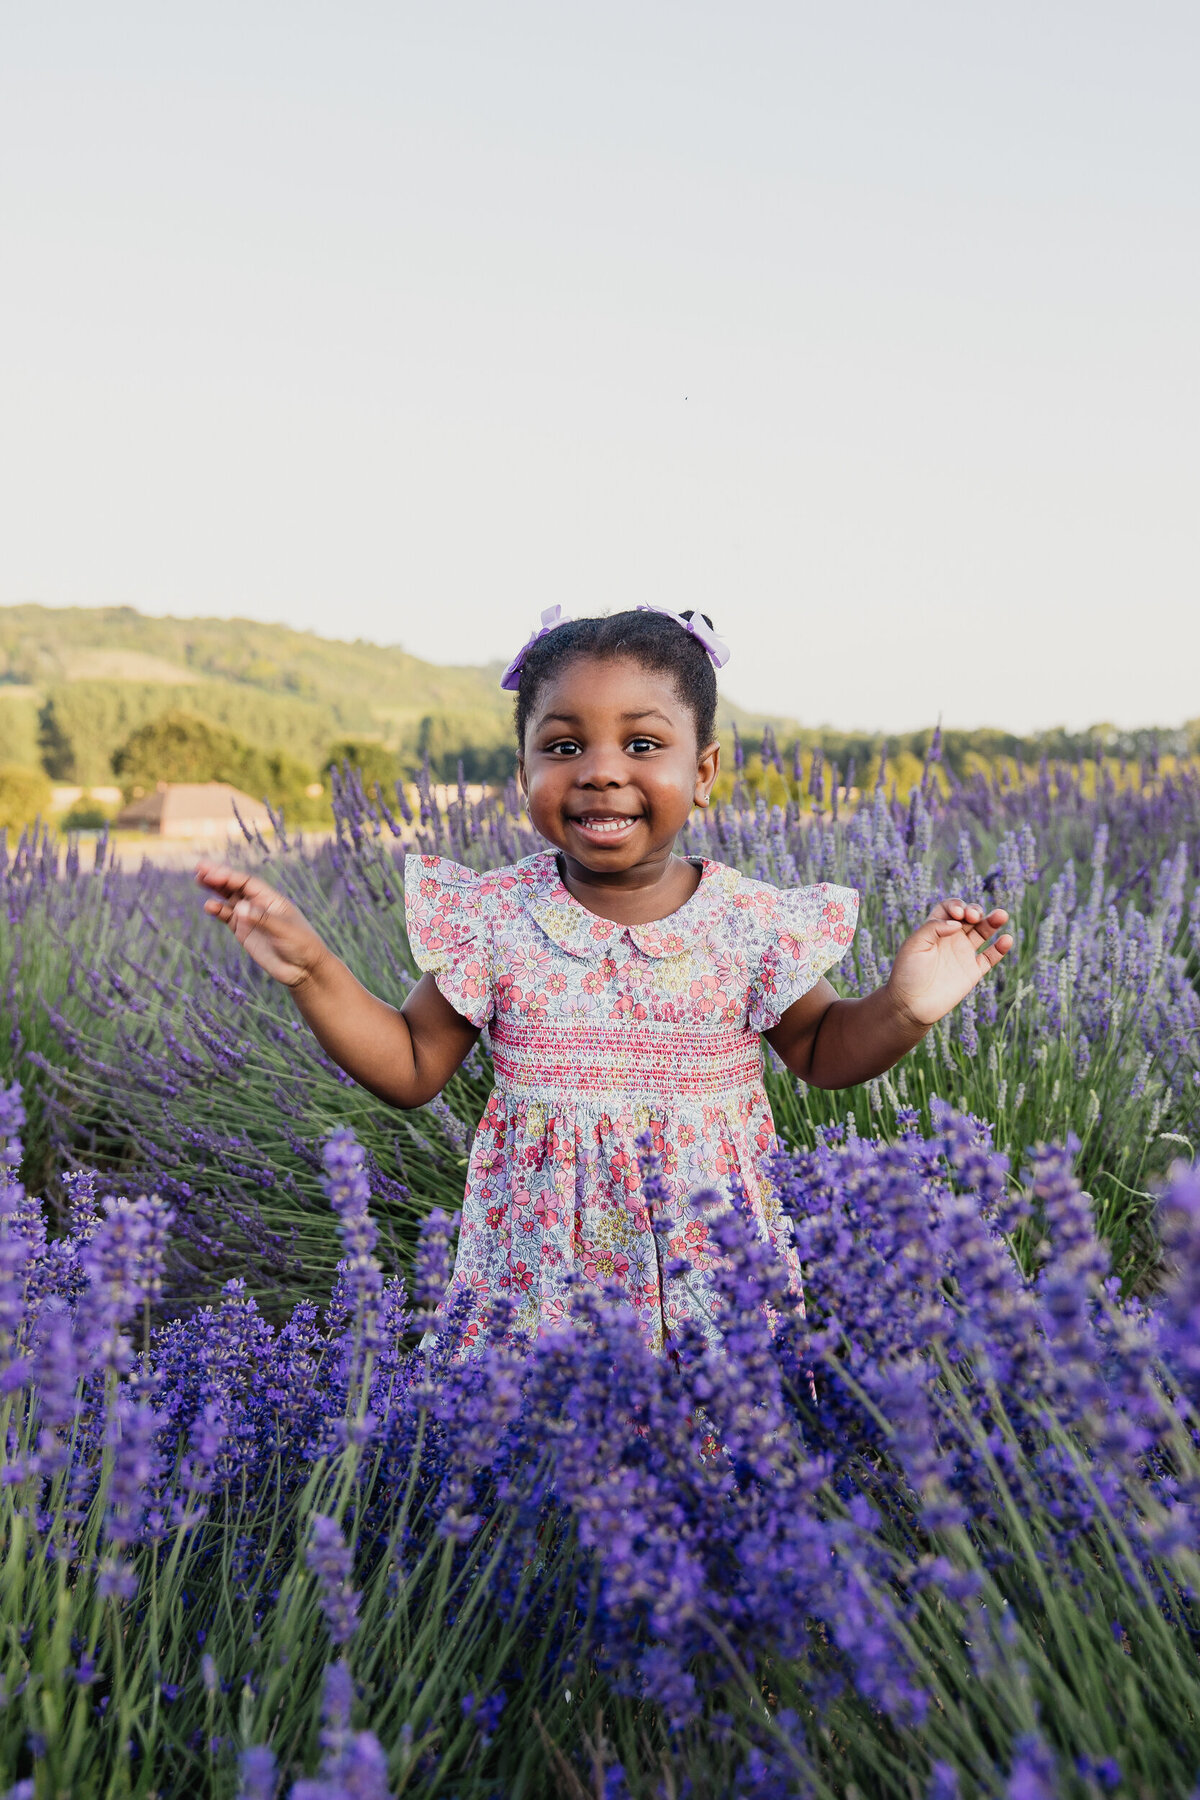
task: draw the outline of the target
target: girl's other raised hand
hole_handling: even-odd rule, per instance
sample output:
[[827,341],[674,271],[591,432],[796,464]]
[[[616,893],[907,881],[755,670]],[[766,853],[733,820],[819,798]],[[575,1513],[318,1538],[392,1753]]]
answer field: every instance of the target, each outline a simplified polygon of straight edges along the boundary
[[220,864],[198,863],[194,878],[209,894],[203,910],[227,926],[247,953],[271,977],[294,990],[301,985],[328,954],[325,945],[296,906],[258,877]]
[[954,1008],[1013,947],[1014,937],[1000,929],[1008,923],[1008,913],[996,908],[985,914],[981,907],[954,898],[938,901],[926,921],[903,943],[895,959],[887,985],[893,999],[916,1025],[929,1027]]

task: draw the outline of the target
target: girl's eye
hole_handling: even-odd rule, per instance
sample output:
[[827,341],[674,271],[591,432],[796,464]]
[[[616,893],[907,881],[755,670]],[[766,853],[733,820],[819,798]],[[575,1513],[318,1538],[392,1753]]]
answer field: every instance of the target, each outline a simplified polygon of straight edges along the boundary
[[631,752],[642,753],[655,750],[660,747],[658,741],[652,738],[644,736],[638,736],[631,740],[628,747]]
[[569,740],[558,740],[546,746],[546,754],[558,756],[572,756],[580,754],[580,747],[576,741]]

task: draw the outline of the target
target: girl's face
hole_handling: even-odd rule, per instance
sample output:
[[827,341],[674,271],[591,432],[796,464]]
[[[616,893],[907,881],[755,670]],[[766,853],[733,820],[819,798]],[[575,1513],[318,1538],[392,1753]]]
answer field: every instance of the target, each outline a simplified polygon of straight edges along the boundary
[[719,746],[698,747],[694,719],[668,674],[646,670],[636,659],[575,657],[543,689],[528,724],[519,767],[532,821],[542,835],[590,873],[616,875],[667,859],[693,805],[706,803],[719,766]]

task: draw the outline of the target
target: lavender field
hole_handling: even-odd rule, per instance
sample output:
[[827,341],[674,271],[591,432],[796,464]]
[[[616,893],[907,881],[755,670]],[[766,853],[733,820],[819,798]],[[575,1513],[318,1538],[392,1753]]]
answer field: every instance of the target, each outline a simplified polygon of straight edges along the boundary
[[[1200,1178],[1193,1167],[1200,1092],[1200,780],[1190,767],[1058,766],[953,782],[933,762],[907,799],[881,785],[838,813],[839,776],[816,761],[798,782],[769,743],[687,846],[786,885],[830,878],[861,890],[863,923],[840,979],[850,993],[884,978],[893,949],[941,891],[1008,907],[1017,923],[1015,955],[890,1078],[845,1095],[802,1090],[779,1068],[767,1077],[784,1142],[776,1172],[806,1272],[803,1315],[726,1195],[696,1195],[723,1245],[723,1353],[688,1341],[678,1362],[649,1357],[631,1320],[593,1287],[579,1292],[580,1329],[454,1363],[447,1320],[428,1354],[415,1350],[444,1286],[470,1133],[490,1085],[482,1047],[433,1107],[394,1115],[331,1068],[275,989],[205,919],[185,877],[79,861],[37,835],[4,867],[0,1340],[6,1432],[0,1780],[22,1796],[674,1796],[1192,1796],[1200,1787]],[[328,846],[246,845],[376,991],[396,998],[412,979],[397,862],[408,845],[492,866],[536,848],[511,797],[406,816],[346,773]],[[642,1180],[652,1213],[659,1175],[647,1145]]]

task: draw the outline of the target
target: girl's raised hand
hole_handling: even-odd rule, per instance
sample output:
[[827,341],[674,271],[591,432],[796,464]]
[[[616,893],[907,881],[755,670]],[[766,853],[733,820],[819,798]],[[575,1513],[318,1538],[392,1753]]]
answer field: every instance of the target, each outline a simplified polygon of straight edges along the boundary
[[248,954],[267,974],[288,987],[298,988],[327,953],[324,944],[296,906],[255,875],[233,870],[225,865],[198,863],[194,879],[209,892],[204,911],[228,926]]
[[887,986],[893,998],[914,1023],[927,1028],[957,1006],[991,968],[995,967],[1014,946],[1012,934],[995,935],[1009,921],[1007,912],[996,908],[985,915],[981,908],[954,898],[937,902],[926,922],[903,943],[895,959]]

